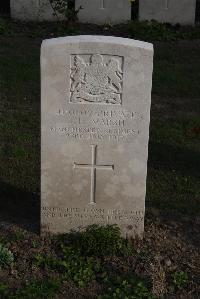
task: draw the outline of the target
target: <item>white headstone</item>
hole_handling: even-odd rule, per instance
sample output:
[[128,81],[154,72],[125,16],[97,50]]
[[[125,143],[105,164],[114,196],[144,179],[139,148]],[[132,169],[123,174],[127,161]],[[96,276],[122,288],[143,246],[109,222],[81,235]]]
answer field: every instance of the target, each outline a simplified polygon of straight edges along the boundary
[[79,21],[84,23],[85,22],[97,24],[113,23],[111,24],[121,23],[125,22],[131,19],[131,2],[128,0],[75,0],[76,9],[77,9],[81,6],[83,9],[80,10],[78,14]]
[[27,21],[39,21],[52,20],[56,20],[56,17],[54,16],[54,12],[50,4],[49,0],[10,0],[11,16],[14,19],[22,20]]
[[145,197],[150,113],[153,49],[152,44],[123,38],[98,36],[75,36],[45,40],[42,45],[41,58],[42,102],[41,112],[42,138],[41,219],[41,232],[60,233],[68,232],[72,229],[79,229],[95,223],[100,224],[118,224],[124,236],[142,236],[144,225]]
[[179,23],[185,25],[193,25],[195,22],[195,20],[196,0],[140,0],[139,3],[139,18],[141,21],[144,20],[155,20],[162,23],[169,23],[174,24]]

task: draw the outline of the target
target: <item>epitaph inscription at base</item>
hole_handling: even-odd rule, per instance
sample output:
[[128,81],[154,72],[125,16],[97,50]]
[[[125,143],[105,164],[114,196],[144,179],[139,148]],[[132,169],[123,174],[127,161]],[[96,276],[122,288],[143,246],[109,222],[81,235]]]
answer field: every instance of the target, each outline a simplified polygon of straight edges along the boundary
[[118,224],[123,235],[127,237],[142,236],[144,228],[144,219],[147,165],[149,127],[150,113],[153,49],[151,44],[122,38],[95,36],[78,36],[47,40],[43,42],[41,56],[42,100],[41,110],[42,114],[41,124],[42,136],[41,143],[42,147],[41,164],[41,233],[62,233],[82,229],[91,224]]

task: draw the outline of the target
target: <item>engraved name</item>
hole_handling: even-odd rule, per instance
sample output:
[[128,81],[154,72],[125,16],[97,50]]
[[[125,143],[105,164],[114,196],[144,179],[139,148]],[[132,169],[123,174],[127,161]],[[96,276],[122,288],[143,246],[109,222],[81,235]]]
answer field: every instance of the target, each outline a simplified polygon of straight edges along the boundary
[[72,140],[79,140],[114,141],[119,142],[120,140],[128,142],[133,140],[140,132],[138,128],[138,123],[142,120],[142,116],[135,113],[135,112],[124,109],[120,110],[103,110],[97,111],[90,109],[85,109],[81,110],[75,109],[71,109],[67,110],[59,109],[56,113],[57,116],[64,118],[62,126],[52,125],[50,128],[50,132],[55,134],[56,133]]

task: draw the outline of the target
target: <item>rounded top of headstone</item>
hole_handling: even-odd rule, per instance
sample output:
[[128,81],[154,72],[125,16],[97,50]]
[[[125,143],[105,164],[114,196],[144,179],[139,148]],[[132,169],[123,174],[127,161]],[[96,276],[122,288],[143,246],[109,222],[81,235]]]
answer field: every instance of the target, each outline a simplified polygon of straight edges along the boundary
[[117,37],[111,36],[106,36],[96,35],[98,36],[92,35],[80,35],[78,36],[71,36],[48,39],[47,39],[42,42],[42,47],[57,45],[67,44],[70,43],[74,44],[79,43],[99,43],[112,44],[128,46],[133,47],[140,48],[148,50],[153,51],[153,44],[137,40],[126,38]]

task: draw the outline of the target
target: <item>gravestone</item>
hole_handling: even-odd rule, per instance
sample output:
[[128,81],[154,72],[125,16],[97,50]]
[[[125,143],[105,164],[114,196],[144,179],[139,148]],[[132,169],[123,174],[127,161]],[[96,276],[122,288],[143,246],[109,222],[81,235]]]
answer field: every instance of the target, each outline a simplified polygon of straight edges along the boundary
[[140,0],[139,3],[139,18],[141,21],[144,20],[155,20],[162,23],[169,23],[174,24],[179,23],[185,25],[194,25],[195,21],[196,0]]
[[125,22],[131,19],[131,2],[128,0],[75,0],[75,6],[77,10],[81,7],[83,8],[79,10],[78,17],[78,18],[80,22],[85,22],[97,24],[113,23],[111,24],[121,23]]
[[144,225],[145,197],[150,113],[153,49],[152,44],[123,38],[98,36],[75,36],[46,40],[42,43],[41,56],[42,104],[41,108],[42,146],[41,164],[42,168],[41,187],[41,233],[63,233],[83,228],[94,223],[102,225],[109,224],[118,224],[124,236],[142,236]]
[[10,0],[1,0],[0,3],[0,15],[8,15],[10,12]]
[[54,12],[50,4],[49,0],[10,0],[11,18],[26,21],[44,21],[46,20],[53,21],[57,20],[55,16],[54,17]]

